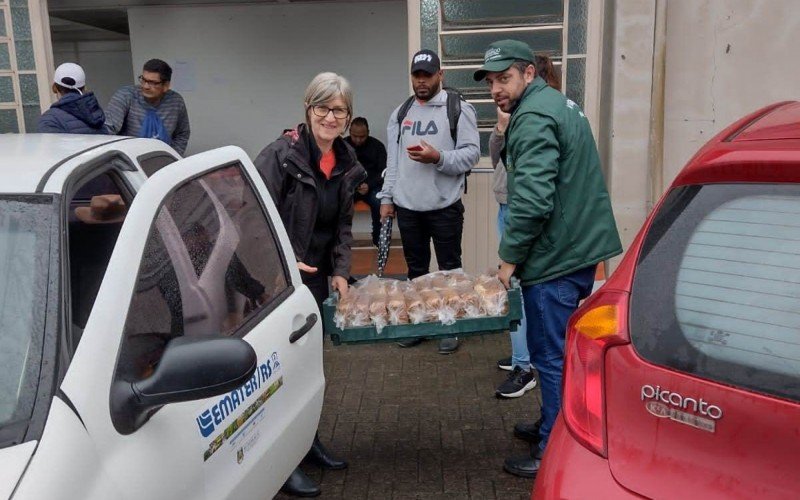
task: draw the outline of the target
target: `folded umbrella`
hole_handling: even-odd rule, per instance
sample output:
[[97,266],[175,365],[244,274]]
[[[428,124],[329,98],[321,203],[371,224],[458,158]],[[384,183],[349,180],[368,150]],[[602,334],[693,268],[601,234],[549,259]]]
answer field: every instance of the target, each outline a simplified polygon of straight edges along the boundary
[[382,277],[388,259],[392,236],[392,231],[393,217],[386,217],[382,222],[379,237],[378,247],[377,276]]

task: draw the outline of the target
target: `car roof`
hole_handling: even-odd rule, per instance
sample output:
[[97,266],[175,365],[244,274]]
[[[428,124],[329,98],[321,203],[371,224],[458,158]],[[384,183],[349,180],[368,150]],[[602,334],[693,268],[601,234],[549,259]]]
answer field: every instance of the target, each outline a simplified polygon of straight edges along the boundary
[[719,133],[700,149],[677,176],[672,186],[720,182],[787,182],[800,183],[800,101],[785,101],[766,106],[740,119]]
[[106,144],[127,139],[123,137],[107,135],[49,134],[0,134],[0,184],[0,191],[8,193],[34,193],[37,187],[53,168],[66,160]]

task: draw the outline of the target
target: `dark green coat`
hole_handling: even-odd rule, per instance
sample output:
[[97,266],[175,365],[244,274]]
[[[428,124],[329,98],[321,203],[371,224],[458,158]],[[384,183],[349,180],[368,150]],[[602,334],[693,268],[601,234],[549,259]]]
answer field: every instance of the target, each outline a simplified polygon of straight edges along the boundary
[[587,119],[577,105],[537,76],[527,88],[512,115],[506,135],[506,148],[503,153],[508,176],[508,214],[499,252],[501,260],[517,265],[517,274],[525,286],[554,279],[600,262],[621,253],[622,249],[601,169],[597,148]]

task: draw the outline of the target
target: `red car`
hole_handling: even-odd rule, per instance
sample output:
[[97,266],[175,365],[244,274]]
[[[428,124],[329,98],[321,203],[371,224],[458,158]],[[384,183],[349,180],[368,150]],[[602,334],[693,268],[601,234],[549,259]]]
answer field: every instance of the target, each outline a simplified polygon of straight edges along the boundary
[[613,276],[572,315],[567,331],[563,405],[535,483],[533,498],[721,498],[800,499],[800,102],[782,102],[760,110],[736,122],[707,143],[682,170],[646,222]]

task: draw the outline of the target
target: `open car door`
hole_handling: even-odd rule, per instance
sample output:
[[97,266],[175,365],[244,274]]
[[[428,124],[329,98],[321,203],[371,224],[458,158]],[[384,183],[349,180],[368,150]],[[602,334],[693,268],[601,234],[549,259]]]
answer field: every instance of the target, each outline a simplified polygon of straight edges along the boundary
[[[309,448],[319,421],[324,389],[322,365],[322,323],[311,292],[301,283],[288,237],[262,179],[243,150],[227,146],[178,161],[158,171],[144,183],[130,207],[78,347],[61,386],[95,446],[102,472],[125,498],[165,498],[271,498]],[[208,353],[195,359],[174,347],[182,343],[236,337],[251,345],[256,354],[255,371],[241,385],[210,397],[170,399],[155,381],[174,365],[186,380],[173,377],[169,391],[179,392],[181,383],[193,384],[224,369]]]

